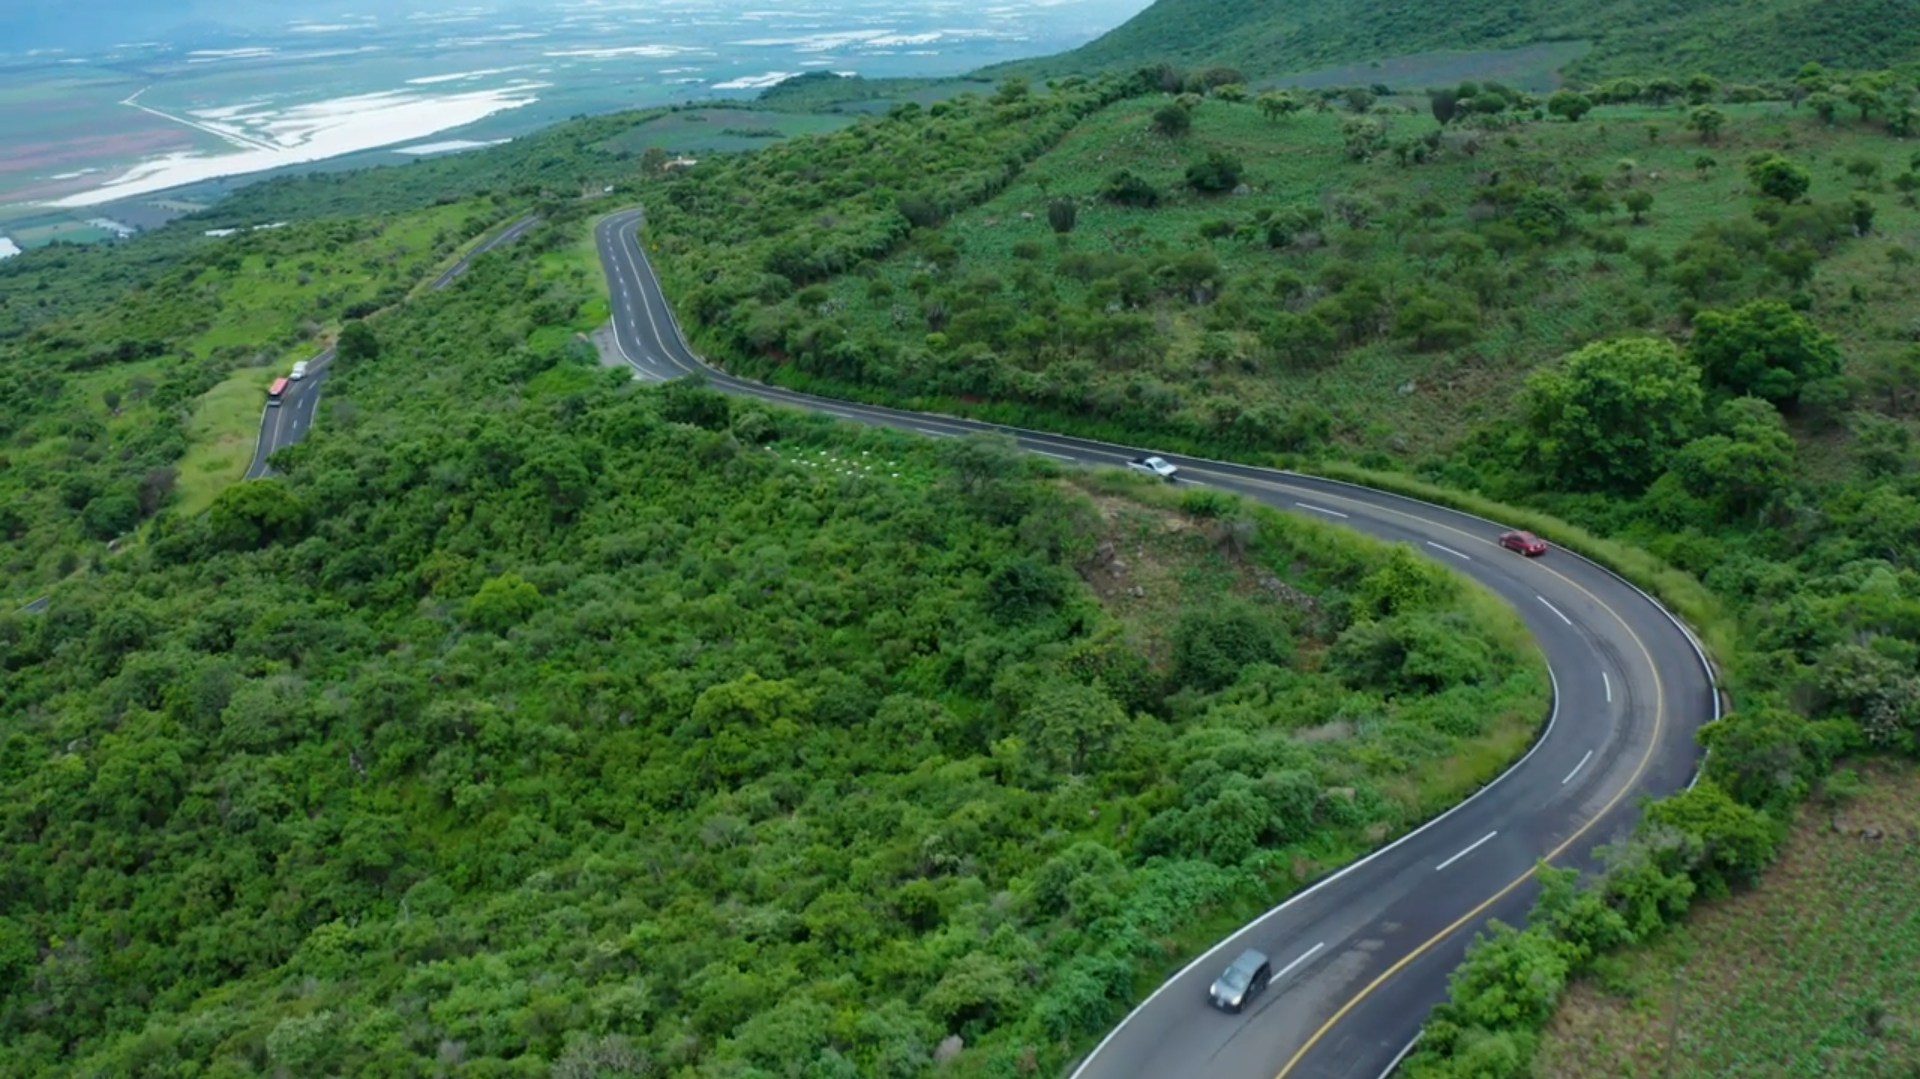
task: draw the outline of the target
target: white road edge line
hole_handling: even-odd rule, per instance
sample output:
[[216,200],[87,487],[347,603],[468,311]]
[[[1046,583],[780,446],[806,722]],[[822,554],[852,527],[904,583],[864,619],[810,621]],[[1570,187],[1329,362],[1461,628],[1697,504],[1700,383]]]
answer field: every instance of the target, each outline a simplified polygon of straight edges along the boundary
[[1300,956],[1283,968],[1269,979],[1269,983],[1282,979],[1325,947],[1325,942],[1319,942]]
[[925,428],[916,427],[914,429],[920,433],[934,437],[952,437],[949,432],[937,431]]
[[1572,626],[1574,625],[1573,621],[1543,596],[1536,596],[1536,598],[1567,625]]
[[1494,831],[1454,855],[1436,867],[1436,871],[1441,871],[1468,855],[1495,837],[1498,833]]
[[1345,519],[1351,515],[1345,513],[1309,503],[1296,501],[1295,505],[1300,508],[1338,518]]
[[1605,700],[1610,704],[1613,698],[1611,687],[1610,678],[1606,672],[1602,671],[1603,686],[1605,693]]
[[[629,353],[621,336],[621,320],[617,311],[610,314],[610,321],[617,352],[638,375],[645,376],[647,381],[667,381],[664,377],[655,376],[653,372],[647,370]],[[618,268],[616,264],[614,277],[620,281],[624,292],[625,286],[624,280],[619,277]],[[619,226],[612,226],[608,232],[616,234]]]
[[1421,1039],[1421,1035],[1417,1034],[1395,1056],[1377,1079],[1389,1079],[1394,1073],[1406,1057],[1410,1055]]
[[1429,540],[1426,545],[1463,560],[1472,561],[1471,556],[1459,551],[1436,542]]
[[1562,781],[1562,785],[1565,785],[1581,771],[1592,755],[1593,751],[1590,749],[1583,756],[1573,769]]
[[1521,759],[1471,796],[1403,836],[1306,887],[1257,917],[1214,945],[1164,981],[1117,1023],[1076,1066],[1068,1079],[1080,1079],[1106,1045],[1136,1017],[1170,988],[1254,929],[1301,901],[1368,864],[1408,843],[1472,804],[1513,775],[1546,743],[1556,725],[1561,699],[1556,676],[1549,662],[1548,669],[1553,702],[1546,726],[1540,737]]
[[1041,450],[1029,450],[1028,452],[1062,461],[1075,462],[1077,459],[1070,456]]

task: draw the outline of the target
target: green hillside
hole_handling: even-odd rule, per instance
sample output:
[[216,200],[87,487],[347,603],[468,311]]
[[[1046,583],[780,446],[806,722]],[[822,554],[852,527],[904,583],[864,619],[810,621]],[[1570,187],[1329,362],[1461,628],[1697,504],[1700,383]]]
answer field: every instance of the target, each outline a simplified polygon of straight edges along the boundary
[[[1909,70],[1802,69],[1789,82],[1694,79],[1695,61],[1541,97],[1479,76],[1429,98],[1350,90],[1169,92],[1157,70],[975,90],[802,81],[755,109],[585,121],[454,162],[264,183],[218,210],[244,221],[349,214],[216,239],[185,225],[108,249],[32,251],[0,269],[0,562],[14,588],[58,581],[44,613],[0,612],[0,1076],[540,1076],[947,1079],[1056,1075],[1163,976],[1257,909],[1460,798],[1521,752],[1545,707],[1546,676],[1512,609],[1404,548],[1124,472],[1068,471],[991,437],[932,441],[722,396],[692,381],[642,386],[588,344],[608,305],[589,241],[597,214],[644,202],[644,237],[679,321],[713,361],[777,384],[1366,479],[1537,530],[1652,589],[1702,632],[1732,693],[1698,787],[1651,807],[1590,892],[1551,872],[1532,928],[1479,945],[1408,1065],[1409,1079],[1521,1079],[1567,984],[1641,962],[1694,902],[1751,887],[1779,854],[1783,826],[1842,758],[1920,755],[1920,80]],[[337,362],[310,439],[275,456],[275,480],[176,488],[196,396],[255,353],[362,314],[372,347]],[[441,292],[412,289],[462,239],[533,206],[542,224]],[[1825,990],[1805,1016],[1863,1015],[1893,978]],[[658,151],[698,141],[767,147],[662,171]],[[1912,893],[1905,862],[1851,875],[1885,897]],[[1886,14],[1857,24],[1893,41],[1908,30]]]
[[731,368],[795,387],[1361,479],[1523,526],[1605,561],[1683,612],[1716,652],[1734,709],[1701,735],[1713,748],[1698,786],[1653,806],[1612,851],[1597,889],[1575,892],[1572,870],[1553,872],[1528,930],[1497,932],[1475,948],[1406,1068],[1410,1079],[1521,1079],[1563,987],[1619,948],[1657,941],[1693,904],[1754,883],[1778,854],[1781,825],[1843,754],[1920,755],[1920,327],[1914,302],[1920,262],[1920,89],[1912,72],[1805,69],[1767,90],[1672,70],[1539,97],[1485,81],[1384,101],[1369,90],[1168,92],[1156,73],[1037,89],[1010,79],[990,98],[964,95],[931,110],[900,108],[837,133],[662,179],[649,198],[647,241],[695,341]]
[[1910,0],[1585,0],[1450,0],[1442,5],[1418,0],[1160,0],[1125,24],[1077,50],[1032,62],[1006,65],[983,72],[1046,75],[1133,68],[1165,61],[1188,66],[1226,65],[1257,78],[1439,50],[1496,50],[1546,42],[1591,41],[1593,49],[1567,71],[1580,77],[1699,70],[1720,76],[1750,79],[1788,76],[1804,61],[1849,67],[1882,67],[1920,59],[1920,20]]
[[[1055,1067],[1122,1013],[1140,989],[1228,925],[1461,798],[1526,748],[1548,707],[1545,671],[1514,613],[1441,566],[1330,526],[1121,473],[1067,472],[994,439],[935,441],[726,398],[694,385],[638,386],[576,336],[605,317],[597,271],[571,256],[598,202],[570,203],[442,292],[425,292],[373,319],[373,354],[337,360],[312,438],[275,459],[282,477],[230,486],[205,513],[162,513],[145,538],[58,589],[44,615],[0,615],[0,1077],[263,1076],[926,1077],[989,1077]],[[110,427],[90,440],[109,457],[126,433]]]
[[208,237],[183,225],[131,245],[50,247],[8,261],[0,275],[0,435],[9,443],[0,459],[0,596],[29,600],[135,529],[175,498],[202,510],[213,491],[240,478],[250,461],[267,383],[319,349],[342,321],[393,303],[507,210],[489,201],[465,200],[403,215],[374,215]]

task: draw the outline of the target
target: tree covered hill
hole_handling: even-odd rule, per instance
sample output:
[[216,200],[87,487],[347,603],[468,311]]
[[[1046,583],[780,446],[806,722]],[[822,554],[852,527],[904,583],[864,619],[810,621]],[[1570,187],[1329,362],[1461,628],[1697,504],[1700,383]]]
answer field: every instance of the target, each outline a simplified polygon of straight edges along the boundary
[[251,184],[204,210],[142,235],[138,244],[52,245],[0,262],[0,433],[10,444],[0,456],[0,594],[24,603],[93,558],[174,499],[197,511],[247,467],[262,395],[273,374],[319,350],[341,322],[398,302],[489,226],[545,203],[570,204],[632,174],[644,152],[622,141],[659,145],[655,122],[673,111],[656,109],[577,119],[480,153],[447,156],[396,166],[281,176]]
[[[1526,931],[1498,931],[1473,950],[1406,1067],[1422,1079],[1519,1079],[1568,978],[1646,959],[1607,953],[1655,938],[1694,902],[1752,882],[1777,855],[1780,826],[1845,753],[1920,755],[1920,322],[1914,319],[1920,257],[1920,86],[1914,69],[1836,71],[1805,63],[1784,79],[1729,84],[1686,67],[1536,96],[1480,79],[1384,100],[1369,86],[1252,94],[1233,75],[1158,65],[1137,70],[1130,90],[1088,111],[1016,172],[956,203],[942,169],[835,199],[828,176],[876,176],[868,145],[939,143],[1085,90],[1077,78],[1038,91],[1017,80],[926,114],[903,108],[842,133],[658,181],[645,227],[670,293],[705,348],[745,372],[820,391],[960,411],[1020,424],[1335,472],[1522,524],[1605,558],[1685,611],[1712,644],[1733,691],[1733,710],[1701,733],[1710,750],[1699,785],[1648,810],[1591,891],[1554,872]],[[895,212],[889,239],[850,258],[838,231],[878,217],[887,194]]]
[[[218,467],[211,456],[224,438],[250,445],[267,382],[320,349],[328,328],[397,301],[507,208],[473,199],[404,214],[298,222],[279,228],[209,238],[183,225],[124,246],[52,246],[0,265],[0,435],[9,444],[0,458],[0,595],[31,599],[152,517],[174,498],[192,498],[198,508],[245,469],[244,453]],[[200,430],[206,395],[223,385],[241,397],[235,431]]]
[[1545,677],[1513,613],[1431,562],[1319,525],[1121,475],[1066,473],[994,441],[933,442],[729,400],[692,384],[645,388],[599,365],[577,333],[595,323],[594,274],[571,255],[592,203],[576,203],[460,280],[371,320],[372,347],[337,363],[314,438],[276,456],[283,478],[234,485],[203,515],[162,512],[141,541],[59,589],[44,615],[0,615],[0,1077],[183,1074],[214,1076],[889,1076],[996,1075],[1056,1066],[1126,1008],[1140,982],[1188,953],[1193,927],[1240,916],[1458,799],[1524,749],[1545,711]]
[[1133,68],[1166,60],[1188,66],[1229,66],[1256,78],[1438,50],[1493,50],[1551,41],[1590,41],[1593,50],[1567,70],[1581,77],[1701,70],[1718,76],[1749,79],[1788,76],[1805,60],[1840,67],[1882,67],[1920,60],[1920,24],[1908,0],[1538,0],[1451,0],[1440,4],[1411,0],[1159,0],[1125,24],[1078,49],[1041,60],[1002,65],[981,74],[1058,75]]
[[[458,284],[373,319],[376,353],[334,376],[316,437],[278,459],[286,479],[233,487],[203,516],[161,510],[142,540],[63,587],[44,616],[0,620],[0,1074],[420,1075],[914,1076],[1044,1074],[1086,1044],[1205,933],[1455,798],[1510,759],[1537,720],[1541,679],[1508,613],[1413,557],[1210,497],[1018,459],[989,441],[920,442],[599,371],[579,336],[602,310],[580,243],[593,202],[564,198],[522,246],[486,257]],[[1734,615],[1708,627],[1742,693],[1719,727],[1701,796],[1741,821],[1791,805],[1843,749],[1920,745],[1920,332],[1911,307],[1920,230],[1912,73],[1804,70],[1772,90],[1670,73],[1541,98],[1478,82],[1411,103],[1351,91],[1249,97],[1231,83],[1191,93],[1176,70],[904,103],[833,133],[642,179],[649,242],[680,316],[716,359],[780,382],[1267,459],[1402,465],[1460,498],[1494,495],[1639,544],[1707,582]],[[118,369],[101,296],[55,290],[16,324],[65,326],[63,353]],[[263,190],[264,207],[320,190],[339,208],[437,199],[393,171]],[[19,400],[39,452],[110,470],[119,446],[66,437],[64,411]],[[1425,1040],[1430,1075],[1477,1074],[1481,1030]],[[482,156],[432,186],[520,171]],[[536,172],[610,165],[595,141]],[[364,260],[337,221],[306,234]]]
[[[1044,96],[1012,84],[994,96],[956,99],[938,115],[904,108],[831,137],[776,148],[661,181],[645,226],[682,311],[713,355],[760,377],[1131,441],[1160,440],[1205,452],[1338,454],[1401,461],[1449,452],[1477,425],[1496,421],[1531,371],[1595,339],[1626,331],[1685,333],[1693,313],[1767,298],[1796,305],[1842,339],[1863,379],[1905,352],[1906,261],[1915,255],[1914,163],[1902,134],[1920,123],[1920,90],[1910,76],[1809,70],[1775,101],[1751,87],[1667,78],[1610,81],[1589,94],[1534,97],[1492,84],[1453,86],[1433,100],[1379,102],[1367,88],[1304,94],[1133,92],[1092,110],[1019,174],[958,203],[945,177],[975,159],[956,152],[1001,117],[1056,109],[1080,88]],[[878,172],[867,145],[946,148],[919,176]],[[1824,380],[1807,411],[1837,422],[1857,397]],[[836,162],[889,184],[835,197]],[[889,238],[853,257],[843,237],[855,231]]]

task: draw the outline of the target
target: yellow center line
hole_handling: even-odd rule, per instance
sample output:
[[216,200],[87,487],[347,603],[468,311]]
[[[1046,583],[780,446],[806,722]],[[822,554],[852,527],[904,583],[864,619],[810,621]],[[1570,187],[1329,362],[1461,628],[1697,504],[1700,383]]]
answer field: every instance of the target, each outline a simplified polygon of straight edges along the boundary
[[[1653,733],[1632,774],[1603,807],[1543,858],[1549,863],[1556,859],[1616,808],[1635,787],[1650,764],[1664,732],[1664,689],[1658,668],[1644,642],[1612,607],[1577,583],[1547,566],[1529,563],[1585,595],[1617,622],[1639,650],[1652,676],[1655,694]],[[1319,1027],[1277,1073],[1275,1079],[1284,1079],[1328,1032],[1381,985],[1535,875],[1531,868],[1404,956],[1360,990]],[[1191,468],[1191,471],[1327,501],[1342,502],[1373,512],[1389,513],[1492,546],[1493,541],[1450,525],[1396,509],[1316,490],[1311,491],[1280,482],[1249,479]]]

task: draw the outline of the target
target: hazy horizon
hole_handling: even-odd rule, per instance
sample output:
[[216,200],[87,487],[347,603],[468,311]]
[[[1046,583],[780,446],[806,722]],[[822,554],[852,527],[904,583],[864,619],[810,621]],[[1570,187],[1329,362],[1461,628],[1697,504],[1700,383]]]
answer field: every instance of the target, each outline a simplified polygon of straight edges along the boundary
[[[746,98],[787,77],[819,70],[876,77],[958,75],[997,62],[1069,49],[1104,32],[1146,6],[1147,0],[995,0],[984,7],[957,0],[841,0],[757,0],[752,6],[716,0],[554,0],[538,4],[422,0],[374,11],[363,1],[84,0],[71,6],[31,0],[1,15],[0,88],[13,100],[35,103],[0,119],[0,205],[79,209],[225,177],[244,176],[386,148],[401,152],[443,152],[512,137],[570,116],[703,98]],[[92,40],[113,39],[87,48],[47,44],[81,24],[93,24]]]
[[[154,35],[181,39],[276,32],[304,25],[308,32],[324,32],[363,23],[368,26],[405,22],[422,16],[455,15],[477,18],[536,14],[557,9],[597,9],[610,14],[660,12],[673,4],[588,0],[582,3],[528,2],[473,2],[469,0],[412,0],[396,5],[372,4],[362,0],[29,0],[13,0],[0,6],[0,58],[14,58],[51,51],[90,52],[141,42]],[[1024,8],[1076,8],[1094,16],[1111,15],[1110,29],[1146,6],[1150,0],[1031,0]],[[775,2],[732,5],[740,14],[775,11],[794,5]],[[916,7],[929,13],[953,7],[941,3],[900,4],[902,17],[914,17]],[[330,25],[320,20],[343,20]]]

